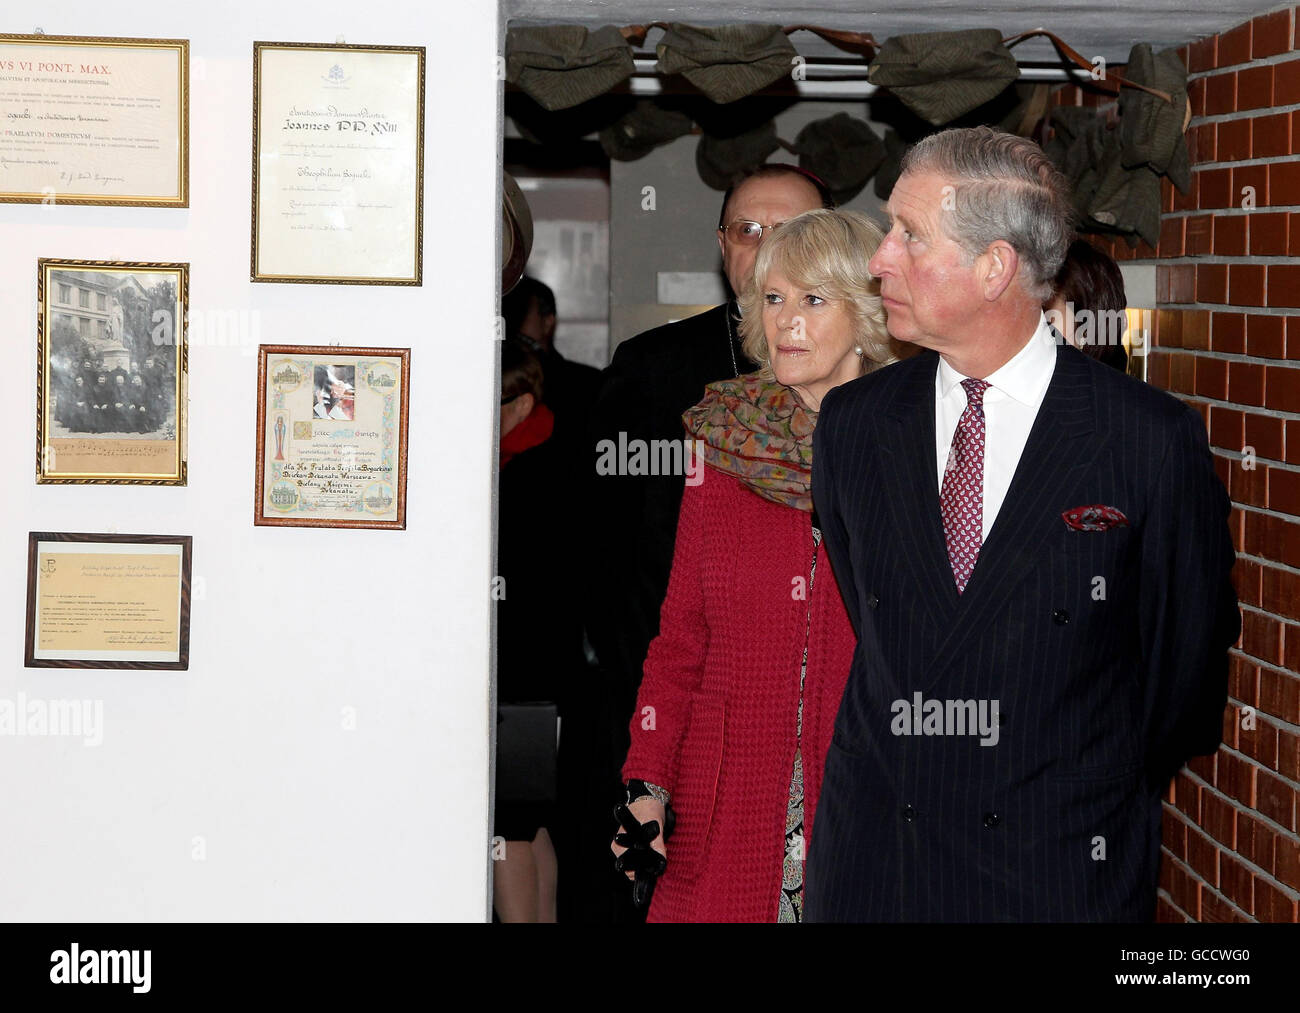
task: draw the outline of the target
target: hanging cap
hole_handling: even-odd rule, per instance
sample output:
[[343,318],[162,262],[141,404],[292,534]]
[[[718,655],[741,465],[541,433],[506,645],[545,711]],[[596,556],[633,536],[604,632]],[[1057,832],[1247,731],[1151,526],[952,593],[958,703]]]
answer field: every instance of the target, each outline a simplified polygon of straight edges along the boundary
[[507,80],[521,88],[546,109],[553,111],[572,107],[604,93],[633,75],[635,68],[631,50],[619,28],[606,26],[590,31],[583,26],[559,25],[511,28],[507,33],[506,54]]
[[531,250],[533,239],[533,223],[530,209],[521,189],[511,175],[503,172],[502,201],[502,292],[503,296],[511,290],[523,275]]
[[882,199],[888,199],[900,174],[901,162],[907,147],[897,132],[887,128],[884,139],[885,155],[875,174],[874,189],[875,194]]
[[714,26],[695,26],[675,23],[669,25],[657,48],[659,74],[680,74],[715,103],[726,104],[752,94],[791,72],[797,52],[780,26],[757,24]]
[[1171,96],[1172,102],[1135,88],[1121,89],[1118,102],[1120,115],[1119,131],[1123,147],[1123,164],[1129,168],[1146,164],[1157,174],[1166,173],[1185,193],[1190,184],[1190,168],[1184,133],[1188,108],[1187,73],[1175,50],[1167,50],[1155,55],[1149,44],[1143,43],[1132,47],[1124,75],[1127,80],[1166,92]]
[[1146,164],[1129,169],[1123,165],[1118,140],[1110,140],[1105,149],[1101,162],[1096,171],[1096,188],[1087,205],[1087,213],[1091,222],[1103,226],[1102,230],[1141,237],[1154,247],[1158,244],[1161,225],[1161,195],[1159,177]]
[[701,179],[713,189],[724,191],[765,163],[768,157],[780,147],[774,122],[770,120],[751,129],[730,137],[719,137],[706,134],[701,137],[696,149],[696,166]]
[[643,157],[659,146],[691,132],[693,125],[692,117],[682,112],[667,108],[652,100],[644,99],[637,101],[634,106],[617,121],[599,132],[600,143],[608,158],[621,161],[631,161]]
[[858,194],[883,161],[886,153],[885,145],[865,121],[841,112],[830,117],[809,122],[797,135],[793,146],[798,153],[800,167],[816,174],[830,189],[836,204],[842,204]]
[[967,113],[993,98],[1020,75],[1014,56],[1001,42],[1001,33],[994,29],[973,29],[964,31],[925,33],[893,36],[886,41],[868,68],[868,78],[871,83],[887,88],[916,114],[934,125],[943,125]]

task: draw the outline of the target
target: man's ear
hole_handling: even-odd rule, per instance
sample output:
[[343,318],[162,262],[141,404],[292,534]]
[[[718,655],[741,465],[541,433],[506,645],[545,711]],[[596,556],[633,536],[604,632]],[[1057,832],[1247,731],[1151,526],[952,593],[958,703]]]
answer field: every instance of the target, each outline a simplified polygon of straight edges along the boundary
[[986,301],[993,302],[1000,298],[1017,274],[1019,263],[1018,253],[1012,245],[1004,240],[996,240],[988,246],[980,260],[980,268],[978,280],[983,288],[983,294]]
[[533,397],[532,393],[521,394],[510,403],[510,409],[515,415],[515,425],[519,425],[527,417],[533,414],[533,408],[537,403],[537,399]]
[[519,395],[501,408],[501,424],[500,433],[503,438],[532,413],[535,403],[535,399],[531,392]]

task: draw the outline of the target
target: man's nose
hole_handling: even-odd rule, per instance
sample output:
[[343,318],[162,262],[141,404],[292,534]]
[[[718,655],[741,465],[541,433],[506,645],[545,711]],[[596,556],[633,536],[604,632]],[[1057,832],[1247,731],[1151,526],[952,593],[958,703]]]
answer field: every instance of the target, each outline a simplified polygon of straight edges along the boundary
[[895,239],[891,233],[885,237],[869,261],[867,267],[869,273],[873,276],[879,278],[888,272],[892,263]]

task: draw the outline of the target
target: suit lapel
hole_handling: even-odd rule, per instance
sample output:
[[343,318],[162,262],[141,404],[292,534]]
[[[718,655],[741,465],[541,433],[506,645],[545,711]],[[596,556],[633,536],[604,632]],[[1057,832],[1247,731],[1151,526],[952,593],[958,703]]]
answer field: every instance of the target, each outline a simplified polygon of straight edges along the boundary
[[934,388],[938,354],[928,350],[909,360],[904,368],[910,370],[888,410],[895,433],[881,448],[891,460],[886,471],[896,489],[887,496],[900,549],[906,562],[906,570],[916,585],[920,600],[925,602],[939,628],[948,628],[959,603],[944,537],[937,482],[934,407]]
[[[995,523],[983,545],[965,592],[957,597],[949,568],[947,574],[949,588],[959,600],[954,622],[939,647],[931,669],[937,679],[957,653],[992,623],[1012,590],[1032,571],[1051,534],[1061,526],[1060,512],[1070,490],[1082,480],[1100,448],[1098,440],[1088,439],[1096,430],[1095,390],[1089,364],[1083,354],[1063,344],[1058,345],[1056,367]],[[933,447],[931,443],[931,483],[933,487]]]
[[698,358],[698,374],[711,377],[710,382],[730,378],[734,375],[731,354],[728,348],[731,332],[727,320],[733,304],[729,302],[701,314],[698,339],[692,347]]

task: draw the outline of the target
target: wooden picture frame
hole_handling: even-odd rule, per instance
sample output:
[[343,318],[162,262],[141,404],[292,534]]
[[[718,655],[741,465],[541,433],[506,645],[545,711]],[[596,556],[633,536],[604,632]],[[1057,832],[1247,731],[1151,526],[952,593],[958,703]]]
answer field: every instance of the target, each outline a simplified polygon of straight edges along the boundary
[[264,345],[259,346],[255,460],[254,523],[258,525],[404,530],[406,523],[407,438],[410,379],[410,348]]
[[35,668],[185,670],[189,669],[192,536],[30,532],[29,537],[24,665]]

